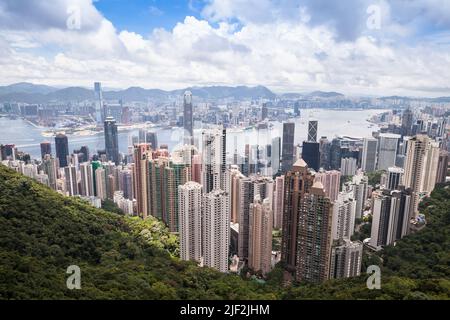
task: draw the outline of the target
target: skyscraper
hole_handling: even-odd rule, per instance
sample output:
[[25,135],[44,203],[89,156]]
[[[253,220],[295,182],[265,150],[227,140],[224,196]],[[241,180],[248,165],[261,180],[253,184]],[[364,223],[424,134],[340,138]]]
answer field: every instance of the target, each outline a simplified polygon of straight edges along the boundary
[[433,141],[426,135],[418,135],[408,140],[407,149],[407,155],[405,163],[404,178],[403,183],[406,188],[411,188],[413,195],[412,204],[410,214],[410,218],[416,218],[418,213],[418,207],[420,200],[423,196],[428,196],[433,190],[435,186],[439,160],[439,151],[438,144]]
[[183,113],[183,121],[185,133],[185,143],[189,144],[193,144],[193,111],[192,98],[192,94],[189,90],[184,93],[183,108],[184,112]]
[[339,193],[338,199],[334,202],[333,211],[333,221],[332,236],[333,240],[337,240],[350,239],[354,232],[355,219],[356,213],[356,202],[353,198],[353,194],[351,191],[347,192],[343,191],[344,192]]
[[371,172],[375,171],[376,167],[377,152],[378,140],[373,138],[364,138],[363,141],[362,167],[363,172]]
[[225,180],[226,158],[226,129],[211,129],[203,131],[202,135],[203,139],[203,149],[202,153],[203,159],[202,163],[203,167],[203,179],[202,181],[204,193],[208,193],[216,189],[225,190]]
[[386,170],[390,167],[395,166],[397,151],[398,142],[400,138],[400,135],[387,133],[383,133],[379,135],[379,141],[378,148],[379,146],[378,156],[378,170]]
[[65,186],[66,194],[70,196],[78,195],[79,194],[78,190],[77,171],[75,166],[71,165],[64,167],[64,172]]
[[387,177],[387,181],[386,188],[390,190],[397,190],[398,186],[402,183],[404,171],[402,168],[394,167],[390,167],[388,168]]
[[67,158],[69,154],[68,140],[67,136],[61,133],[60,133],[55,136],[55,141],[56,157],[58,158],[59,162],[59,167],[63,168],[67,166]]
[[340,188],[340,184],[341,172],[337,170],[325,171],[321,169],[321,170],[314,175],[315,181],[320,181],[324,187],[326,195],[330,198],[333,202],[337,200],[338,198]]
[[438,167],[436,179],[436,183],[444,183],[446,180],[448,170],[449,158],[449,153],[448,151],[440,150],[439,154]]
[[137,214],[144,218],[151,214],[149,200],[147,195],[148,195],[149,184],[148,180],[149,174],[149,166],[148,161],[152,158],[150,144],[139,144],[134,146],[134,170],[133,174],[134,186],[134,194],[137,201]]
[[113,161],[117,166],[119,163],[119,156],[118,135],[116,122],[113,117],[107,117],[104,123],[105,148],[106,152],[107,160]]
[[58,189],[57,188],[57,172],[58,166],[57,159],[54,158],[50,155],[48,154],[44,156],[43,162],[43,166],[45,174],[47,174],[50,188],[54,190]]
[[325,170],[329,170],[331,166],[330,158],[330,154],[331,144],[327,138],[328,137],[324,136],[320,138],[319,143],[320,163],[319,167],[325,169]]
[[283,128],[282,151],[282,164],[281,162],[282,172],[284,173],[292,169],[293,162],[294,156],[294,139],[295,127],[295,123],[291,122],[285,122],[283,124]]
[[348,239],[338,241],[332,248],[331,253],[330,274],[330,278],[334,279],[339,278],[344,278],[355,277],[360,275],[362,261],[363,247],[363,243],[359,241],[351,241]]
[[274,218],[273,216],[274,225],[273,227],[278,229],[282,228],[283,209],[284,207],[284,186],[285,182],[284,179],[284,175],[275,178],[274,190],[273,203],[273,212]]
[[104,109],[101,84],[100,82],[95,82],[94,85],[94,90],[96,102],[95,103],[95,118],[97,123],[99,124],[103,123],[106,118],[106,115]]
[[282,221],[282,236],[281,259],[291,271],[295,270],[297,254],[297,241],[299,221],[299,213],[302,199],[304,195],[310,191],[314,181],[314,176],[309,172],[307,164],[303,159],[299,159],[293,166],[291,171],[289,171],[285,174],[284,201],[284,209]]
[[411,135],[412,131],[413,119],[413,113],[410,108],[405,109],[402,116],[402,123],[401,127],[402,131],[402,136],[407,136]]
[[107,180],[105,168],[100,167],[95,170],[95,171],[96,193],[98,198],[105,200],[107,197],[107,191],[106,180],[106,178]]
[[249,256],[248,263],[249,267],[255,271],[259,271],[263,274],[267,274],[271,270],[272,242],[272,229],[273,223],[272,204],[268,198],[264,199],[261,203],[261,198],[258,194],[249,208],[250,213],[249,222]]
[[412,198],[410,190],[403,189],[398,191],[382,190],[375,191],[372,195],[373,200],[372,213],[372,223],[370,245],[378,250],[383,246],[393,244],[396,240],[400,239],[405,235],[409,233],[409,209],[411,205]]
[[262,106],[261,111],[261,120],[264,120],[268,118],[268,108],[266,103],[265,102]]
[[299,207],[296,255],[296,280],[300,282],[306,282],[319,283],[329,279],[332,238],[331,232],[332,222],[333,204],[325,194],[322,184],[316,181],[311,188],[309,193],[305,193],[301,199]]
[[307,163],[309,167],[317,171],[319,170],[320,162],[319,142],[304,141],[303,143],[302,152],[302,156],[303,160]]
[[203,208],[202,213],[203,228],[202,233],[202,244],[204,261],[204,265],[210,267],[214,268],[222,272],[228,272],[228,258],[230,238],[230,218],[229,211],[228,196],[225,191],[215,189],[217,190],[204,194],[202,204]]
[[165,211],[166,222],[171,232],[179,232],[179,210],[178,210],[180,201],[179,198],[179,186],[186,184],[187,182],[191,180],[191,166],[187,163],[184,162],[182,157],[177,157],[173,156],[170,161],[168,166],[164,167],[164,193],[163,197],[165,201]]
[[357,166],[357,159],[353,158],[347,158],[347,157],[341,159],[341,172],[342,176],[352,176],[356,174]]
[[307,141],[310,142],[317,142],[318,123],[318,121],[316,120],[310,120],[308,123],[308,137]]
[[84,196],[94,196],[94,182],[92,165],[88,162],[85,162],[80,164],[81,181],[80,188],[80,194]]
[[181,259],[186,260],[193,260],[199,262],[201,261],[202,253],[202,185],[192,181],[178,187],[178,191],[179,207],[178,205],[179,213],[179,226]]
[[280,169],[281,146],[281,139],[280,137],[276,137],[272,139],[271,156],[271,161],[272,173],[273,175],[277,174]]
[[45,141],[40,144],[41,156],[41,158],[44,159],[44,156],[47,154],[51,155],[51,143],[47,141]]

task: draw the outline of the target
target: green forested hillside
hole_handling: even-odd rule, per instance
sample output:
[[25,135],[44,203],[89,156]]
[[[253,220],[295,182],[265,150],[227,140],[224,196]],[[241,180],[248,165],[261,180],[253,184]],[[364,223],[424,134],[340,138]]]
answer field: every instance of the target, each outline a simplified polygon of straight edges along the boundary
[[[177,239],[158,221],[151,218],[144,221],[93,208],[79,199],[64,197],[45,187],[0,165],[0,299],[312,299],[316,298],[337,299],[416,299],[437,298],[448,299],[450,295],[449,249],[450,191],[448,187],[438,189],[424,204],[429,223],[426,229],[404,239],[396,247],[388,248],[382,256],[384,263],[381,290],[368,290],[365,285],[366,274],[358,278],[331,281],[319,286],[306,285],[282,287],[282,268],[276,267],[265,285],[233,275],[226,275],[207,268],[199,268],[194,263],[179,261]],[[66,268],[70,265],[78,265],[81,269],[81,290],[69,290],[66,286]],[[364,263],[378,262],[378,256],[373,256]]]

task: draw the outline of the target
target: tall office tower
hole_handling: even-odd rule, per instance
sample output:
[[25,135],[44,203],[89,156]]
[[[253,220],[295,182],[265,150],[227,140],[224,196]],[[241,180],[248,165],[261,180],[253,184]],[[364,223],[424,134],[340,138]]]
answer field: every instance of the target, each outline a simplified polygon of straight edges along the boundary
[[51,155],[51,143],[47,141],[45,141],[40,144],[41,156],[41,158],[44,159],[44,156],[47,154]]
[[243,261],[248,261],[249,254],[250,216],[250,204],[254,202],[255,197],[259,196],[262,199],[268,199],[272,206],[273,196],[273,182],[272,178],[256,175],[248,178],[246,177],[241,177],[238,181],[238,188],[237,201],[239,205],[238,221],[239,225],[238,248],[238,256]]
[[48,154],[44,156],[43,163],[43,169],[45,173],[48,177],[49,185],[49,187],[56,191],[57,187],[57,174],[58,168],[57,159],[54,158],[50,155]]
[[356,212],[356,202],[353,198],[353,194],[351,191],[343,192],[339,193],[338,199],[334,202],[333,213],[333,219],[332,236],[333,240],[337,240],[350,239],[354,232],[354,228]]
[[133,174],[132,170],[128,169],[126,169],[121,171],[119,175],[120,187],[121,191],[123,191],[123,196],[125,199],[132,200],[134,199],[133,190]]
[[296,254],[296,270],[295,275],[297,281],[302,282],[320,283],[328,279],[330,271],[330,260],[332,240],[332,226],[333,204],[325,194],[323,186],[320,182],[315,182],[311,188],[309,193],[305,193],[300,202],[299,206]]
[[184,110],[183,115],[183,121],[185,133],[185,144],[189,144],[193,145],[193,111],[192,98],[192,94],[190,91],[186,91],[184,94],[183,109]]
[[250,211],[249,224],[249,255],[248,264],[251,269],[257,272],[259,271],[266,275],[271,269],[272,243],[272,230],[273,222],[272,205],[269,199],[267,198],[262,201],[259,195],[258,195],[250,206],[249,211]]
[[201,184],[202,180],[202,156],[201,154],[197,154],[192,156],[192,168],[191,172],[192,178],[191,176],[192,181],[194,181]]
[[339,138],[335,138],[331,141],[330,152],[330,168],[333,170],[340,170],[342,152],[341,154],[341,141]]
[[281,259],[291,271],[295,270],[297,254],[297,242],[299,222],[299,213],[302,199],[304,195],[309,192],[314,182],[314,176],[309,171],[307,164],[303,159],[298,159],[291,170],[285,174],[284,199],[284,208],[282,222],[282,236]]
[[202,221],[203,225],[202,236],[202,242],[204,265],[210,267],[214,268],[222,272],[228,272],[228,266],[230,235],[230,216],[229,211],[228,196],[225,191],[219,190],[215,190],[204,195],[202,205]]
[[310,120],[308,123],[308,142],[317,142],[318,125],[318,121],[316,120]]
[[381,133],[379,136],[379,141],[378,148],[379,146],[378,157],[378,164],[377,166],[378,170],[386,170],[390,167],[395,166],[395,161],[396,159],[398,142],[400,138],[400,135],[387,133]]
[[80,164],[81,181],[80,194],[84,196],[94,196],[94,186],[93,171],[92,166],[89,162],[85,162]]
[[352,181],[349,185],[350,190],[353,190],[353,197],[356,202],[356,218],[360,219],[363,213],[368,194],[368,177],[363,174],[360,171],[357,175],[353,176]]
[[261,120],[264,120],[268,118],[268,108],[266,103],[263,103],[261,110]]
[[59,162],[59,167],[62,168],[67,166],[67,158],[69,154],[68,139],[66,135],[60,133],[55,136],[55,141],[56,157],[58,158]]
[[364,138],[363,141],[362,165],[361,167],[364,172],[372,172],[376,170],[377,151],[378,145],[378,140],[373,138]]
[[435,187],[437,171],[438,171],[439,153],[438,144],[433,141],[426,135],[418,135],[408,140],[407,153],[405,164],[405,168],[403,184],[413,192],[413,202],[410,213],[410,218],[416,218],[418,214],[418,207],[420,199],[424,196],[429,196]]
[[106,150],[107,159],[114,162],[117,166],[119,163],[119,155],[118,134],[116,122],[113,117],[107,117],[104,123],[105,150]]
[[280,137],[276,137],[272,139],[271,155],[271,159],[272,173],[273,175],[277,174],[280,169],[281,149],[281,139]]
[[331,166],[330,159],[330,154],[331,144],[327,138],[326,136],[322,136],[319,141],[319,145],[320,161],[319,167],[325,169],[325,170],[329,170]]
[[150,143],[152,149],[157,149],[158,147],[157,133],[149,131],[149,132],[146,133],[146,143]]
[[191,260],[200,262],[202,257],[202,186],[198,183],[191,181],[179,186],[178,190],[179,208],[179,225],[180,247],[181,260]]
[[225,180],[226,158],[226,129],[211,129],[203,131],[202,135],[203,139],[203,149],[202,153],[203,159],[203,177],[202,181],[204,193],[208,193],[216,189],[225,190]]
[[89,161],[89,159],[90,155],[88,146],[82,146],[80,149],[76,150],[74,150],[73,154],[78,154],[80,162],[85,162]]
[[397,190],[398,186],[403,183],[402,182],[404,171],[402,168],[394,167],[390,167],[388,168],[387,177],[387,182],[385,187],[390,190]]
[[107,199],[107,190],[106,179],[107,179],[106,175],[106,171],[104,168],[100,167],[95,170],[96,189],[96,191],[97,197],[103,200]]
[[398,191],[382,190],[377,190],[372,195],[373,200],[372,213],[372,223],[370,243],[371,246],[377,249],[381,249],[382,246],[393,244],[397,240],[409,233],[409,212],[413,199],[410,190],[402,188],[403,189]]
[[341,172],[337,170],[326,171],[321,169],[321,170],[314,175],[315,181],[320,181],[324,187],[326,195],[330,198],[332,202],[336,201],[338,198],[340,188],[340,184]]
[[274,214],[273,220],[274,224],[273,227],[277,229],[281,229],[282,227],[282,222],[284,203],[284,186],[285,182],[284,175],[275,178],[274,188],[273,205],[273,216]]
[[168,220],[166,208],[166,187],[165,185],[167,182],[165,178],[165,169],[169,164],[169,158],[165,157],[160,157],[158,158],[154,158],[148,161],[149,170],[148,173],[148,189],[147,198],[150,204],[150,209],[151,215],[160,219],[164,221],[168,226]]
[[133,178],[134,182],[134,194],[137,201],[137,214],[145,219],[151,214],[148,193],[149,188],[148,184],[149,168],[148,160],[152,159],[150,144],[139,144],[134,146],[134,174]]
[[307,166],[317,171],[318,171],[320,167],[320,160],[319,143],[317,142],[309,142],[305,141],[303,142],[302,153],[302,157],[304,161],[309,165]]
[[401,128],[402,136],[410,136],[411,134],[412,127],[413,123],[413,113],[410,108],[405,109],[402,116],[402,123]]
[[357,159],[353,158],[342,158],[341,161],[341,172],[342,176],[352,176],[356,174],[357,166]]
[[283,173],[284,173],[292,169],[293,162],[294,156],[294,139],[295,127],[295,123],[291,122],[283,122],[283,128],[282,151],[282,159],[281,168]]
[[70,196],[74,196],[79,194],[78,190],[77,171],[75,166],[71,165],[64,167],[64,171],[65,185],[66,194]]
[[446,182],[446,178],[449,166],[448,165],[450,159],[449,158],[449,152],[444,150],[440,150],[439,155],[437,171],[436,179],[436,183],[444,183]]
[[94,85],[94,91],[96,100],[95,107],[95,118],[97,123],[99,124],[103,123],[106,118],[105,115],[103,99],[102,94],[101,83],[99,82],[95,82]]
[[363,247],[363,243],[359,241],[352,241],[345,239],[334,244],[331,250],[330,277],[331,279],[342,278],[356,277],[360,275],[362,261]]
[[300,106],[299,102],[295,102],[294,107],[294,114],[296,117],[300,116]]
[[182,157],[177,157],[173,156],[168,165],[164,169],[164,181],[163,185],[165,191],[163,195],[165,202],[165,211],[166,223],[168,226],[170,232],[179,232],[179,218],[178,214],[179,200],[178,196],[179,196],[178,190],[179,186],[186,184],[187,182],[191,180],[191,169],[190,165],[185,163]]

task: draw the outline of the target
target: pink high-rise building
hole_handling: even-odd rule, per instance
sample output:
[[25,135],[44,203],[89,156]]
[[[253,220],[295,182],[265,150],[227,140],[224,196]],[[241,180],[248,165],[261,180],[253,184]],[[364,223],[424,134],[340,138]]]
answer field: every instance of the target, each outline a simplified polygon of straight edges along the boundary
[[336,170],[327,171],[321,170],[315,174],[315,181],[320,181],[324,187],[326,195],[327,196],[329,197],[332,202],[336,201],[338,197],[340,188],[340,182],[341,172]]

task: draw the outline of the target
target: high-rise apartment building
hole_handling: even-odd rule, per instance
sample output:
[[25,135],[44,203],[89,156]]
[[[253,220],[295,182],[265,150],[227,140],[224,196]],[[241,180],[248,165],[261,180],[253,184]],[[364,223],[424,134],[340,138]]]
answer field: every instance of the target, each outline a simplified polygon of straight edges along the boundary
[[318,170],[320,171],[314,174],[315,181],[320,181],[324,187],[326,195],[330,198],[333,202],[337,200],[339,193],[340,188],[340,184],[341,172],[337,170],[332,170],[328,171],[322,170]]
[[273,219],[272,204],[268,198],[261,201],[261,198],[258,194],[255,198],[249,209],[250,213],[249,220],[249,250],[248,266],[255,271],[259,271],[263,274],[267,274],[271,269],[272,245],[272,233]]
[[300,202],[298,219],[295,275],[297,281],[304,282],[319,283],[329,279],[332,238],[332,226],[333,204],[326,195],[322,184],[318,181],[314,183],[309,192],[304,194]]
[[203,149],[202,153],[203,159],[202,163],[203,169],[203,177],[202,182],[204,193],[208,193],[217,189],[225,190],[226,153],[226,129],[209,129],[211,130],[206,130],[202,133],[203,141]]
[[284,201],[284,209],[282,221],[282,236],[281,259],[291,271],[295,270],[297,254],[297,242],[299,223],[299,213],[301,209],[301,202],[305,194],[309,192],[314,182],[314,176],[309,171],[307,164],[303,159],[298,159],[292,168],[292,169],[285,174]]
[[139,216],[145,218],[151,214],[150,202],[148,197],[149,187],[149,160],[152,159],[151,149],[149,144],[138,144],[134,146],[134,170],[133,174],[134,186],[134,194],[137,201],[137,212]]
[[202,257],[202,186],[198,183],[191,181],[179,186],[178,191],[178,197],[179,203],[178,207],[179,211],[179,223],[180,249],[181,259],[186,260],[192,260],[200,262]]
[[223,272],[228,272],[228,266],[230,235],[230,218],[229,211],[228,196],[225,191],[217,189],[204,195],[202,205],[202,221],[203,225],[202,236],[203,260],[205,266],[211,267]]
[[273,207],[273,220],[274,224],[273,227],[277,229],[281,229],[282,227],[283,209],[284,208],[285,180],[284,175],[282,175],[275,178],[274,186]]
[[411,188],[413,195],[412,204],[410,214],[410,218],[416,218],[418,214],[418,206],[421,198],[425,196],[429,196],[435,186],[439,160],[439,149],[438,144],[425,135],[418,135],[408,140],[407,149],[407,155],[405,163],[403,182],[406,188]]
[[94,184],[93,171],[91,163],[87,162],[85,162],[80,164],[80,174],[81,178],[80,189],[80,194],[84,196],[89,196],[87,197],[95,196],[94,191]]

